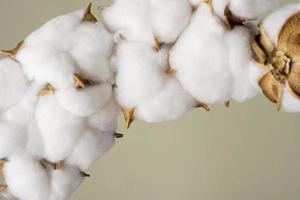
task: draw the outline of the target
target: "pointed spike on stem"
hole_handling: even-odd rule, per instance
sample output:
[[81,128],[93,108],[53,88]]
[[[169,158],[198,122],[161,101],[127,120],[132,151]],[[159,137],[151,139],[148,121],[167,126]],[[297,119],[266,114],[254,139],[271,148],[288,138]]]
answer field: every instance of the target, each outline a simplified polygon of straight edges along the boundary
[[82,176],[83,177],[91,177],[91,175],[85,172],[81,171],[80,173]]
[[53,163],[53,166],[54,170],[58,170],[62,168],[63,164],[63,161],[59,161],[55,163]]
[[225,103],[225,107],[228,108],[230,107],[230,101],[226,101]]
[[114,137],[118,139],[121,138],[125,137],[124,136],[123,134],[119,133],[114,133]]
[[209,112],[210,110],[209,106],[207,104],[203,103],[199,103],[196,107],[195,105],[195,108],[202,108],[206,111]]
[[45,84],[47,85],[38,92],[38,96],[45,96],[54,94],[55,89],[54,88],[51,84],[47,83],[49,84]]
[[170,67],[169,65],[165,71],[166,74],[171,75],[175,74],[177,72],[173,69],[172,69],[171,65]]
[[80,89],[85,88],[85,85],[84,80],[79,76],[81,75],[75,74],[74,73],[73,78],[74,84],[76,89]]
[[11,50],[0,50],[0,55],[7,56],[13,59],[16,59],[16,56],[19,50],[20,49],[22,48],[24,41],[20,41],[22,42],[19,42],[15,48]]
[[6,190],[8,186],[3,184],[0,184],[0,192],[2,192]]
[[84,22],[89,22],[94,23],[98,21],[97,19],[91,12],[92,3],[89,3],[89,4],[86,9],[82,20]]
[[154,46],[151,48],[155,51],[153,52],[159,52],[161,49],[161,44],[158,38],[156,36],[154,39]]
[[134,108],[132,109],[123,108],[122,111],[124,116],[125,124],[126,129],[128,129],[134,120],[134,110],[135,110]]

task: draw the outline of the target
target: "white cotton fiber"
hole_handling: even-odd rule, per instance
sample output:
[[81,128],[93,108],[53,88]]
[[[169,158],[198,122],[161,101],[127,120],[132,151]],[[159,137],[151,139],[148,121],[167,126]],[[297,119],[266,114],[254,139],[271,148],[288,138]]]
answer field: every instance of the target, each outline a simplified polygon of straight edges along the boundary
[[55,97],[56,96],[48,95],[40,98],[36,110],[35,117],[39,130],[44,142],[45,153],[45,157],[51,162],[55,162],[60,161],[67,157],[71,152],[74,146],[86,127],[86,120],[71,113],[61,108]]
[[13,156],[9,157],[9,161],[4,166],[3,172],[6,183],[8,186],[10,191],[13,195],[19,199],[26,200],[48,200],[48,196],[50,191],[50,183],[45,168],[41,165],[39,161],[33,159],[32,157],[25,153],[21,153]]
[[22,127],[20,127],[14,124],[8,123],[0,123],[0,159],[6,158],[12,155],[21,151],[22,151],[26,144],[27,140],[27,130]]
[[294,3],[296,4],[291,4],[284,6],[281,8],[272,13],[271,15],[267,17],[262,21],[262,25],[270,40],[272,42],[275,44],[275,42],[277,39],[278,34],[281,28],[284,24],[287,19],[292,15],[300,11],[300,4],[298,3]]
[[277,0],[212,0],[213,6],[213,8],[217,15],[221,17],[224,17],[225,10],[227,5],[233,15],[239,18],[247,20],[252,20],[262,16],[276,6],[277,2]]
[[88,128],[90,129],[85,130],[75,147],[70,155],[66,160],[66,163],[70,165],[78,167],[83,171],[87,170],[95,160],[101,156],[109,150],[112,146],[114,142],[114,132],[105,132],[98,130]]
[[176,119],[186,112],[192,109],[197,104],[186,91],[182,89],[182,87],[178,81],[174,78],[168,77],[166,81],[166,84],[162,90],[162,91],[157,94],[148,100],[140,104],[135,111],[135,116],[148,122],[155,122],[168,121]]
[[80,25],[75,31],[72,35],[73,39],[72,47],[70,52],[73,58],[79,66],[81,75],[86,78],[98,82],[109,81],[111,80],[112,72],[109,65],[109,59],[112,54],[113,40],[112,35],[106,30],[104,26],[101,22],[93,23],[85,22]]
[[145,101],[160,92],[165,84],[165,80],[164,76],[163,71],[157,58],[164,52],[162,51],[155,53],[150,46],[143,44],[139,43],[127,42],[122,42],[117,51],[117,61],[116,65],[118,70],[116,78],[116,83],[117,87],[115,89],[116,94],[116,98],[122,107],[134,107],[141,102]]
[[200,102],[210,104],[223,103],[229,100],[231,96],[231,92],[232,78],[228,68],[228,58],[227,54],[228,50],[228,46],[224,38],[225,36],[226,30],[219,18],[214,15],[206,3],[201,3],[191,20],[191,22],[172,49],[170,53],[170,66],[177,72],[176,75],[183,87],[185,89],[196,99]]
[[123,0],[121,1],[114,1],[112,6],[105,8],[102,12],[102,16],[105,23],[112,32],[119,34],[124,38],[131,41],[143,42],[152,46],[154,45],[154,36],[152,31],[151,22],[149,18],[149,0]]
[[23,72],[22,73],[21,65],[15,61],[11,59],[4,59],[0,60],[0,112],[4,110],[17,103],[23,96],[29,84]]
[[57,49],[50,46],[44,47],[46,46],[38,46],[26,47],[26,43],[25,46],[19,51],[17,55],[17,59],[21,62],[25,73],[30,80],[34,80],[41,84],[45,84],[50,83],[54,88],[61,89],[74,87],[73,75],[79,72],[75,62],[73,61],[71,56],[67,52],[61,51]]
[[123,0],[121,1],[114,1],[112,6],[104,9],[102,15],[105,22],[112,31],[118,35],[118,37],[124,38],[130,41],[141,42],[155,47],[155,37],[161,42],[166,43],[174,42],[179,35],[183,30],[189,21],[190,15],[191,17],[192,8],[187,0]]
[[18,125],[26,127],[30,122],[33,116],[37,101],[38,97],[38,93],[42,86],[33,82],[32,82],[26,91],[19,103],[11,107],[5,112],[2,115],[2,120],[18,124]]
[[192,13],[192,8],[187,0],[150,0],[150,18],[153,25],[153,30],[154,34],[161,42],[166,43],[171,43],[175,41],[180,34],[185,28],[189,21]]
[[55,92],[55,95],[59,104],[65,109],[71,113],[78,116],[83,117],[87,117],[101,110],[101,109],[108,101],[111,97],[112,92],[112,88],[111,84],[107,83],[102,83],[104,84],[98,84],[93,86],[89,86],[83,89],[72,89],[60,90]]
[[81,173],[78,168],[70,166],[64,165],[62,169],[56,170],[51,170],[50,174],[51,182],[51,193],[49,199],[50,200],[64,200],[68,199],[72,195],[83,180],[83,175],[82,177]]
[[237,26],[231,31],[227,33],[226,38],[228,44],[229,50],[229,64],[231,73],[233,78],[232,89],[232,94],[231,99],[241,102],[245,101],[255,96],[259,91],[259,87],[257,83],[260,75],[263,71],[263,68],[255,65],[253,59],[253,54],[251,49],[250,44],[253,39],[250,32],[247,28],[241,26]]
[[35,120],[32,120],[29,124],[27,128],[28,136],[28,140],[26,146],[26,150],[32,155],[38,158],[43,158],[44,154],[44,144],[43,139],[38,128],[38,126]]
[[191,4],[193,7],[197,7],[202,1],[203,3],[203,0],[189,0]]
[[300,99],[293,96],[291,92],[287,89],[285,89],[283,95],[281,105],[281,110],[285,112],[295,113],[300,112]]
[[115,132],[117,128],[117,126],[116,119],[120,112],[121,111],[119,106],[117,102],[116,101],[114,96],[112,96],[111,99],[100,111],[93,115],[89,117],[88,122],[90,127],[92,128],[102,130],[100,131]]

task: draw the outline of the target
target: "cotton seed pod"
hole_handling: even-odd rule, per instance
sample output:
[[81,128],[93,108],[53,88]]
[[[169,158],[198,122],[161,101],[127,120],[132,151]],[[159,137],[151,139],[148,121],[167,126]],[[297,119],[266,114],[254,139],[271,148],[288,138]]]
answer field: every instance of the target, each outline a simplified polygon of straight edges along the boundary
[[45,158],[49,161],[54,163],[62,160],[66,158],[71,152],[74,146],[86,127],[87,122],[85,118],[79,117],[65,110],[61,107],[56,99],[56,97],[52,95],[48,95],[40,98],[36,108],[35,117],[39,130],[44,142]]
[[160,48],[160,43],[167,43],[174,42],[187,24],[192,12],[192,6],[185,0],[141,0],[119,0],[114,2],[111,6],[104,9],[102,15],[105,22],[111,31],[115,33],[120,38],[126,39],[130,41],[146,43],[154,48],[157,52]]
[[[291,7],[286,7],[274,13],[270,17],[271,19],[283,17],[284,19],[282,24],[278,30],[273,29],[266,31],[265,27],[270,27],[269,23],[272,22],[267,18],[260,27],[260,37],[258,42],[261,46],[263,51],[256,51],[257,54],[261,54],[267,59],[259,61],[265,66],[265,72],[259,81],[259,84],[263,92],[268,99],[274,103],[279,111],[282,107],[284,111],[299,110],[298,105],[291,97],[290,95],[284,95],[285,92],[289,91],[291,95],[299,101],[300,97],[300,74],[299,47],[298,43],[300,30],[299,26],[300,16],[300,12],[289,8]],[[276,39],[272,41],[269,36],[272,31],[276,31],[276,33],[271,35],[277,35]],[[281,106],[283,102],[285,105]],[[286,14],[290,12],[290,15]],[[284,100],[283,98],[288,98]]]
[[29,83],[24,74],[22,71],[22,68],[20,64],[15,61],[11,59],[3,59],[1,60],[0,61],[0,112],[4,111],[15,104],[20,101],[27,89],[29,85]]
[[[168,69],[168,55],[170,47],[168,46],[163,46],[159,52],[155,52],[147,45],[139,43],[128,42],[124,42],[119,45],[116,55],[117,62],[116,62],[118,71],[117,71],[115,92],[117,100],[123,109],[126,125],[127,128],[135,117],[148,122],[156,122],[160,121],[171,120],[194,107],[196,103],[187,92],[183,89],[174,76],[166,73]],[[177,104],[170,103],[175,94],[178,98]]]
[[73,150],[73,151],[68,157],[65,162],[70,165],[78,167],[81,171],[84,171],[88,169],[95,161],[98,158],[108,151],[112,146],[114,142],[114,132],[105,132],[98,130],[89,128],[88,130],[87,128],[79,139]]
[[39,161],[35,160],[29,155],[25,153],[20,153],[9,157],[9,162],[5,163],[3,171],[5,180],[8,186],[9,190],[16,198],[24,200],[48,200],[48,196],[50,192],[50,182],[47,174],[45,168],[43,168]]
[[182,85],[184,89],[188,91],[194,98],[200,102],[207,104],[223,103],[229,100],[231,96],[232,86],[233,81],[228,66],[228,45],[226,44],[225,35],[227,31],[220,19],[213,14],[208,4],[206,3],[201,3],[193,16],[189,25],[172,48],[170,54],[170,65],[176,72],[176,76]]
[[51,170],[50,172],[51,186],[51,191],[50,195],[49,200],[64,200],[69,199],[69,198],[74,192],[81,183],[83,181],[83,177],[81,173],[78,168],[66,165],[59,170]]
[[1,159],[6,158],[10,156],[23,150],[26,144],[27,140],[27,132],[23,128],[11,123],[0,123],[0,139],[1,137],[0,144],[0,157]]

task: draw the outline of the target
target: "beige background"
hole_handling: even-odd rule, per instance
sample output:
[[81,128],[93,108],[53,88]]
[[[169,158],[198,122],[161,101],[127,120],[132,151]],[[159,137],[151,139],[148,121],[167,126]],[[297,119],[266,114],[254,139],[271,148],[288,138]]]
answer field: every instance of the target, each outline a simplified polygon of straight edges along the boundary
[[[276,112],[273,106],[262,97],[258,97],[243,104],[233,104],[229,110],[221,106],[212,107],[210,114],[199,110],[194,110],[174,122],[157,124],[147,124],[137,121],[128,132],[123,129],[123,120],[119,120],[120,127],[119,131],[125,134],[125,138],[118,141],[113,149],[100,160],[88,172],[93,176],[86,180],[82,186],[73,197],[72,200],[165,200],[300,200],[300,126],[299,115],[280,113]],[[0,47],[6,49],[12,47],[32,31],[48,20],[53,17],[85,6],[90,1],[76,0],[22,0],[0,0],[0,24],[1,28]],[[108,1],[94,0],[94,7],[110,2]]]

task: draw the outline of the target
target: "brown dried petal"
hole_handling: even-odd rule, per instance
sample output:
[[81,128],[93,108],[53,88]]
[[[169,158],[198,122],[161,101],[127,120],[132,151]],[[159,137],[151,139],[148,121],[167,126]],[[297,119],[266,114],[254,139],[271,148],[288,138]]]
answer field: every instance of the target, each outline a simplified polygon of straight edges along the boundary
[[287,53],[287,55],[293,59],[295,55],[296,56],[300,54],[300,12],[295,13],[295,14],[288,18],[284,25],[281,28],[278,35],[276,42],[276,47],[281,50]]
[[282,84],[279,83],[272,74],[271,72],[268,72],[260,79],[258,83],[266,97],[271,101],[274,103],[279,104],[281,103],[281,95],[283,88]]
[[291,69],[288,79],[287,83],[288,82],[289,89],[290,89],[293,95],[299,99],[300,99],[300,63],[298,64],[296,64],[291,67]]

